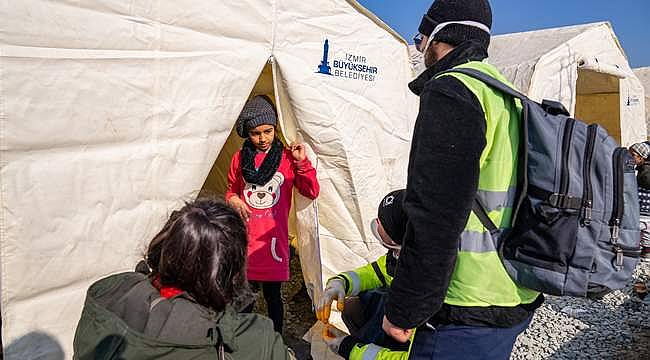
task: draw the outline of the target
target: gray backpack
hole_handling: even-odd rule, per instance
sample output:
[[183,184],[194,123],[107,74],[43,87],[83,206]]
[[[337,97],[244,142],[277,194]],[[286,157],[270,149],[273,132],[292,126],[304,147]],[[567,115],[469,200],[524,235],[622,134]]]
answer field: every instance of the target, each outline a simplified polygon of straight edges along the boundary
[[[596,124],[588,125],[572,118],[560,103],[549,101],[538,104],[505,84],[479,71],[459,68],[448,71],[464,74],[480,80],[491,87],[520,100],[523,107],[520,145],[518,194],[514,209],[512,227],[501,236],[498,246],[500,257],[511,278],[521,285],[548,294],[598,298],[613,290],[622,288],[629,283],[640,256],[639,206],[634,161],[626,148],[619,146],[606,130]],[[476,197],[473,210],[486,228],[492,232],[499,231],[487,215],[485,209]]]

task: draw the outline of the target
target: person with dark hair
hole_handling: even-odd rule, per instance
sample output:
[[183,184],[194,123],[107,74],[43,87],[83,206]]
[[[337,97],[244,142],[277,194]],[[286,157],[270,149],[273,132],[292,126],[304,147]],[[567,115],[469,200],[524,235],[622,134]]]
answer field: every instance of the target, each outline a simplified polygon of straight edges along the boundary
[[[280,291],[282,282],[289,280],[289,248],[288,221],[294,185],[300,194],[310,199],[316,199],[320,190],[316,175],[316,171],[307,157],[304,144],[291,144],[287,149],[276,135],[277,115],[271,100],[264,96],[256,96],[246,103],[236,123],[236,130],[239,136],[245,139],[242,148],[233,156],[228,175],[228,189],[226,195],[227,202],[236,209],[247,223],[249,243],[248,248],[248,265],[247,276],[255,288],[261,288],[267,304],[269,317],[273,320],[275,330],[282,333],[284,309]],[[253,303],[244,311],[253,311]]]
[[633,144],[628,150],[635,160],[636,170],[638,171],[637,176],[638,191],[640,206],[640,223],[641,237],[640,241],[641,249],[641,258],[645,261],[650,261],[650,161],[650,143],[647,142]]
[[238,309],[250,296],[245,275],[247,238],[245,225],[237,212],[222,201],[205,199],[187,203],[182,209],[173,212],[167,222],[150,243],[144,261],[138,265],[139,272],[131,272],[114,275],[98,281],[89,288],[81,318],[77,327],[74,342],[74,359],[183,359],[224,359],[226,355],[234,359],[293,359],[293,354],[284,344],[281,336],[273,330],[272,321],[260,315],[238,313]]
[[444,72],[459,67],[482,72],[502,82],[509,83],[501,73],[487,61],[492,23],[492,10],[488,0],[435,0],[420,22],[417,48],[423,53],[427,69],[408,86],[420,99],[420,108],[414,129],[410,152],[404,208],[408,221],[396,272],[390,287],[383,325],[385,332],[400,342],[411,340],[410,359],[508,359],[517,338],[529,325],[535,309],[543,302],[543,296],[514,282],[506,272],[497,251],[501,231],[489,232],[472,211],[475,200],[487,210],[489,218],[502,230],[510,227],[516,194],[521,107],[513,98],[494,90],[484,83],[464,74]]

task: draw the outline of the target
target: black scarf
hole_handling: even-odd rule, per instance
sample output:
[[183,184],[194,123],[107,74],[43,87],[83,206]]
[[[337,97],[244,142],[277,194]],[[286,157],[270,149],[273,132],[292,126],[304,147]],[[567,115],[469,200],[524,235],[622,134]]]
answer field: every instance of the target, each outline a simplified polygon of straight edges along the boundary
[[271,180],[279,167],[282,158],[283,146],[281,142],[277,139],[275,139],[270,149],[258,170],[255,166],[255,158],[258,151],[250,140],[251,139],[246,139],[242,147],[241,154],[241,166],[243,176],[246,182],[263,186]]

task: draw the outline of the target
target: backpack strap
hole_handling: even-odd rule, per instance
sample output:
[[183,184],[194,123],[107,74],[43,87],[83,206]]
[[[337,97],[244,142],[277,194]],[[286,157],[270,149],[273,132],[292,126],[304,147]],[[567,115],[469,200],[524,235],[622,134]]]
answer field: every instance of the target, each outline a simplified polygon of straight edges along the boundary
[[445,74],[458,73],[466,75],[481,81],[493,88],[498,90],[508,95],[512,96],[521,100],[526,100],[529,98],[527,96],[516,90],[504,83],[485,73],[475,69],[467,68],[452,68],[452,69],[442,72],[435,76],[447,75]]
[[484,227],[489,230],[490,233],[493,234],[498,231],[497,227],[489,216],[485,208],[480,202],[479,198],[475,196],[472,206],[472,210],[478,218]]
[[[493,88],[522,101],[524,108],[526,107],[526,102],[530,101],[528,97],[522,93],[508,85],[481,71],[469,68],[454,68],[440,73],[436,76],[439,76],[454,73],[458,73],[466,75],[478,80]],[[528,161],[526,149],[528,145],[528,121],[526,111],[522,115],[522,135],[519,147],[519,151],[522,157],[519,163],[518,180],[521,185],[521,189],[519,189],[518,194],[513,213],[513,227],[525,194],[527,190],[528,179],[526,170]],[[472,210],[479,219],[484,227],[493,233],[499,230],[494,223],[489,217],[485,208],[476,196],[472,205]]]

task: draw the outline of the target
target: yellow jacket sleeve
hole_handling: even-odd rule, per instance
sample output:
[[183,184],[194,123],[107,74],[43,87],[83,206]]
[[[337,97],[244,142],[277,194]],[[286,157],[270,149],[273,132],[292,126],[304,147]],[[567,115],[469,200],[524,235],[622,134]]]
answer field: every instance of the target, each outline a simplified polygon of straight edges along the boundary
[[346,296],[355,296],[362,292],[383,287],[389,287],[392,281],[392,277],[387,274],[386,265],[386,254],[374,262],[351,271],[345,272],[338,275],[334,278],[342,278],[346,284]]
[[377,345],[373,344],[358,344],[353,347],[348,360],[404,360],[408,359],[409,353],[408,351],[393,351],[389,349],[381,347]]

